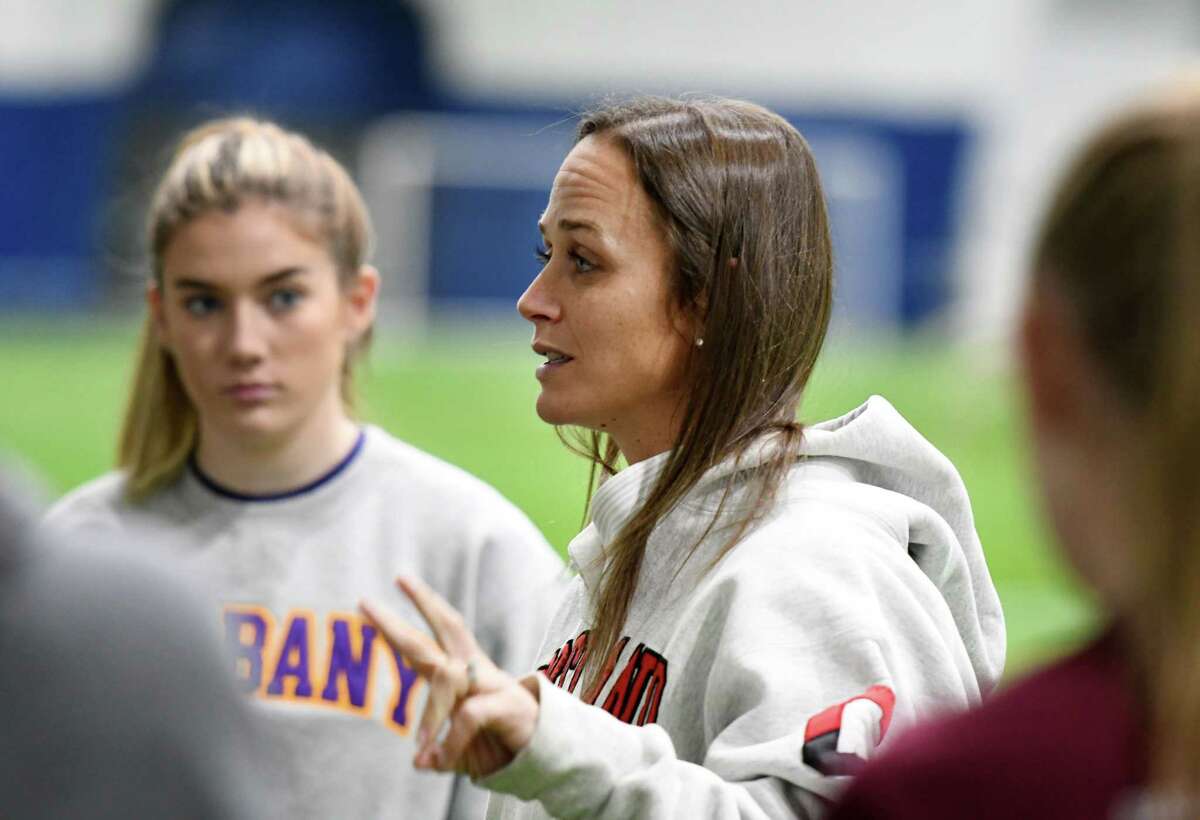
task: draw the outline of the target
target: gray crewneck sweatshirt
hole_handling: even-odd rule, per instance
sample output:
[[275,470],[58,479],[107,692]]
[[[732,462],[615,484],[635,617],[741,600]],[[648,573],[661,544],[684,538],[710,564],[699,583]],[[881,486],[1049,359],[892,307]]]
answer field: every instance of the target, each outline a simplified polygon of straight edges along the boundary
[[489,797],[464,778],[443,778],[412,768],[417,723],[428,691],[408,664],[355,611],[364,596],[390,602],[411,624],[423,623],[420,613],[394,589],[393,580],[400,573],[420,576],[461,612],[489,656],[508,671],[525,673],[565,586],[563,564],[529,520],[495,490],[462,471],[396,439],[377,427],[366,427],[360,447],[334,471],[308,487],[268,499],[246,500],[214,486],[192,470],[139,505],[122,499],[123,476],[113,472],[69,493],[48,515],[53,529],[138,535],[145,549],[176,556],[195,577],[204,581],[221,606],[213,620],[222,624],[232,658],[220,658],[258,707],[267,735],[270,816],[296,818],[417,818],[433,820],[479,820]]
[[667,458],[664,453],[621,472],[596,491],[593,522],[571,542],[570,553],[578,575],[541,648],[540,713],[533,739],[510,765],[482,782],[495,792],[487,815],[494,820],[522,818],[768,818],[817,816],[859,762],[894,735],[895,728],[942,710],[968,707],[993,687],[1002,670],[1005,641],[1002,614],[974,527],[966,491],[954,467],[884,400],[875,396],[847,416],[806,429],[804,450],[767,518],[713,566],[729,534],[722,520],[687,559],[729,482],[735,488],[727,511],[736,511],[745,475],[773,451],[768,439],[739,461],[715,466],[652,534],[614,663],[592,705],[582,702],[591,600],[604,568],[604,549],[636,509]]

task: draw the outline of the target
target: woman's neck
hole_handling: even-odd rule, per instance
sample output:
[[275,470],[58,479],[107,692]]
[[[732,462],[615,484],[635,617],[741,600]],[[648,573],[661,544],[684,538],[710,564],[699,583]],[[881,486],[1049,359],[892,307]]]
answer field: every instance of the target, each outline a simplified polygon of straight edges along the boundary
[[210,480],[229,490],[246,495],[264,495],[283,492],[311,483],[336,466],[351,450],[359,434],[358,426],[346,415],[339,402],[335,412],[317,413],[304,420],[298,428],[270,436],[231,435],[202,425],[195,455],[197,466]]
[[674,441],[667,436],[650,436],[631,433],[623,436],[613,435],[613,439],[627,464],[631,466],[672,449]]
[[686,398],[680,393],[651,407],[641,408],[639,412],[631,413],[619,424],[610,425],[606,430],[620,451],[626,462],[630,466],[672,449],[677,443],[680,433]]

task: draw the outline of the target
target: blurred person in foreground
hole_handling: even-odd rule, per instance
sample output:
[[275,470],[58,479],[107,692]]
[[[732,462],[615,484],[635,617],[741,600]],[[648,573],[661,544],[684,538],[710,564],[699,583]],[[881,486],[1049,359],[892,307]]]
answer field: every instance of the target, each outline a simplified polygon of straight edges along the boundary
[[0,471],[0,816],[7,818],[257,818],[263,816],[264,780],[256,762],[256,728],[223,665],[216,626],[202,596],[160,562],[104,542],[103,537],[80,535],[65,544],[36,529],[37,513],[8,475]]
[[568,548],[578,575],[540,650],[540,672],[517,679],[496,669],[459,615],[423,583],[403,578],[400,584],[433,629],[433,639],[370,600],[363,607],[431,685],[415,763],[421,769],[468,772],[498,794],[489,805],[490,818],[776,818],[819,816],[844,774],[872,753],[892,724],[904,725],[938,710],[971,706],[993,687],[1001,671],[1005,637],[999,605],[975,531],[965,488],[952,465],[879,396],[835,421],[802,427],[795,415],[827,330],[833,267],[825,205],[814,161],[802,136],[780,116],[741,101],[640,99],[587,113],[556,177],[540,224],[542,268],[518,302],[520,313],[534,325],[533,350],[543,356],[537,412],[547,423],[583,427],[583,445],[605,478],[591,498],[591,522]]
[[1020,329],[1020,359],[1042,495],[1062,550],[1107,613],[1107,627],[1093,644],[998,695],[978,711],[919,728],[901,739],[847,793],[837,818],[1200,818],[1200,302],[1200,79],[1192,77],[1139,105],[1095,134],[1060,183],[1044,221],[1032,260],[1032,281]]
[[392,650],[355,611],[363,590],[383,591],[397,572],[418,576],[457,606],[502,666],[526,669],[562,590],[562,564],[530,521],[495,490],[466,473],[355,419],[352,413],[354,364],[366,347],[374,321],[379,275],[368,263],[370,225],[360,194],[343,168],[302,136],[261,120],[234,118],[208,122],[184,136],[154,195],[147,224],[152,269],[147,320],[114,472],[75,490],[52,510],[48,520],[57,528],[90,531],[151,527],[162,550],[182,555],[222,602],[224,628],[240,685],[262,706],[271,734],[272,768],[283,772],[271,804],[280,816],[359,818],[396,813],[423,818],[476,818],[487,798],[464,778],[448,781],[411,770],[413,717],[424,693],[410,661]]

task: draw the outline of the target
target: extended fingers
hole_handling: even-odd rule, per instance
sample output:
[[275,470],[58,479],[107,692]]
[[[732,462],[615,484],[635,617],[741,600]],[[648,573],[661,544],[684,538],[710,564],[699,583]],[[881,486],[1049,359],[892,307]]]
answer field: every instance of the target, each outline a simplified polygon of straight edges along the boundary
[[398,587],[411,599],[430,626],[439,643],[449,654],[465,658],[471,657],[477,653],[478,646],[473,635],[458,611],[421,580],[410,576],[400,576],[396,582]]
[[[424,583],[413,577],[400,577],[396,583],[413,602],[428,623],[437,641],[406,623],[386,607],[364,599],[359,608],[395,650],[405,657],[428,684],[428,695],[418,728],[418,751],[413,763],[419,768],[459,769],[477,777],[504,766],[515,753],[509,748],[513,737],[523,737],[517,748],[523,747],[536,723],[537,704],[519,685],[516,694],[531,703],[513,703],[513,681],[493,664],[481,650],[459,613]],[[495,737],[479,735],[487,721],[496,721],[504,728]],[[471,698],[472,692],[494,689],[497,697]],[[447,720],[452,721],[442,744],[437,742]],[[513,725],[520,726],[514,735]]]
[[388,608],[367,600],[362,600],[359,605],[361,611],[372,624],[376,627],[391,646],[408,660],[422,677],[429,678],[437,666],[445,660],[446,654],[429,636],[410,626],[397,616]]

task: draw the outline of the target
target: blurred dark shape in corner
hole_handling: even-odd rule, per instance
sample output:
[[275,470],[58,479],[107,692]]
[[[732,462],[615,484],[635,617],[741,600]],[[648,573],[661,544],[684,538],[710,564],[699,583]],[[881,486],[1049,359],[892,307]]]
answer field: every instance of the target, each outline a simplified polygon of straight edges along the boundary
[[303,132],[349,168],[356,168],[362,129],[380,117],[396,111],[437,109],[443,99],[428,61],[428,26],[420,4],[395,0],[172,0],[162,4],[151,25],[149,55],[139,75],[122,95],[114,119],[113,138],[98,208],[100,223],[97,227],[109,276],[105,286],[96,288],[93,304],[123,305],[140,303],[146,273],[141,216],[147,211],[150,192],[170,159],[168,151],[181,134],[207,119],[244,113],[274,120]]
[[157,24],[156,48],[136,93],[138,103],[161,113],[172,110],[187,117],[212,116],[212,108],[221,113],[246,109],[276,119],[299,120],[308,128],[315,122],[346,122],[373,117],[392,110],[428,107],[433,91],[425,56],[425,25],[417,7],[395,0],[255,0],[176,0],[164,5]]
[[114,544],[61,542],[38,526],[37,503],[10,475],[0,471],[0,728],[0,817],[125,818],[135,817],[234,818],[263,816],[261,758],[256,752],[259,734],[231,681],[217,671],[228,666],[200,595],[166,569]]

